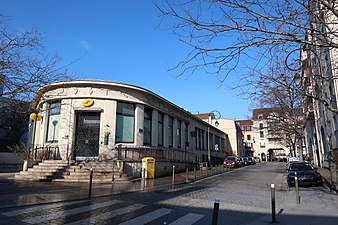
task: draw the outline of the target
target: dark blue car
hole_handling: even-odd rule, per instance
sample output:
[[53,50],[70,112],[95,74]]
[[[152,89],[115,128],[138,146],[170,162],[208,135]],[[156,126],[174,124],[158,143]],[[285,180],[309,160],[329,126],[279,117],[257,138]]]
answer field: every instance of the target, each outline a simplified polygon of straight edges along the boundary
[[315,169],[313,165],[307,162],[290,162],[288,166],[288,173],[287,180],[288,184],[290,187],[295,186],[295,176],[297,176],[298,184],[301,186],[320,186],[323,184],[323,180],[321,174]]

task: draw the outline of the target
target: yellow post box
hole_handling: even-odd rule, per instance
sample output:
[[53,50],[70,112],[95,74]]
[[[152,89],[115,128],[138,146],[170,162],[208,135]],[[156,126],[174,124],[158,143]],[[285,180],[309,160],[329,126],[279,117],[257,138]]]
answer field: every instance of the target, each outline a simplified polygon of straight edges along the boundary
[[146,157],[142,158],[142,178],[145,178],[150,179],[155,178],[155,159],[152,157]]

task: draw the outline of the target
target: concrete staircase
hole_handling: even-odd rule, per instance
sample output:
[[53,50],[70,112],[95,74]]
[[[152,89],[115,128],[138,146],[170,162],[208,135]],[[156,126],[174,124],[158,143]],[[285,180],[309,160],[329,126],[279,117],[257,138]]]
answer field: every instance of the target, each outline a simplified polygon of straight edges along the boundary
[[92,179],[93,183],[102,183],[123,182],[130,181],[132,177],[120,170],[116,161],[100,162],[97,161],[83,162],[78,163],[72,162],[68,165],[67,161],[63,160],[45,160],[40,163],[30,168],[26,171],[20,171],[20,173],[15,175],[15,179],[27,180],[44,181],[76,182],[89,182],[90,178],[90,168],[92,168],[93,174]]

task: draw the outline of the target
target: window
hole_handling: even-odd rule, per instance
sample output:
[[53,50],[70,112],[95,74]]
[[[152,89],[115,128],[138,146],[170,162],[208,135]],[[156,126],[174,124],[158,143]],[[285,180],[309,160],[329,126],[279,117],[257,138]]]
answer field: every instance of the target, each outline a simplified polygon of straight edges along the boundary
[[196,148],[199,149],[204,149],[204,130],[200,129],[201,128],[196,128],[197,135],[197,139]]
[[215,141],[214,150],[218,151],[220,147],[220,137],[219,136],[215,136]]
[[46,140],[48,142],[57,142],[59,137],[60,118],[60,116],[61,102],[54,102],[49,104],[48,117],[47,133]]
[[261,141],[263,142],[260,142],[260,148],[265,148],[265,142]]
[[152,122],[152,109],[145,107],[144,112],[144,137],[143,135],[144,141],[143,139],[144,145],[151,145],[151,136],[152,130],[151,132]]
[[159,113],[158,116],[158,144],[159,146],[163,146],[163,114]]
[[264,138],[264,131],[260,131],[260,138]]
[[184,143],[187,148],[189,145],[188,134],[188,130],[189,124],[187,123],[185,123],[184,138]]
[[259,129],[263,129],[264,127],[263,128],[263,123],[260,123],[259,125]]
[[177,144],[177,148],[181,148],[181,134],[182,136],[181,131],[181,122],[179,119],[177,122],[177,141],[176,139]]
[[173,118],[171,117],[169,117],[168,129],[169,141],[169,147],[173,147]]
[[247,135],[247,140],[251,140],[251,135]]
[[134,123],[135,111],[134,106],[133,104],[118,102],[117,106],[116,125],[116,134],[115,139],[116,143],[133,143],[134,141]]

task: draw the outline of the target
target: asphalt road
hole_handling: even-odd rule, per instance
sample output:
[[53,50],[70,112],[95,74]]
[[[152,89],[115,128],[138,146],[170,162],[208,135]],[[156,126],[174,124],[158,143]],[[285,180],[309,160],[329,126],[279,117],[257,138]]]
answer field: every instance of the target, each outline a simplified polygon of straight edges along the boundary
[[[231,225],[248,224],[252,221],[271,214],[271,183],[276,186],[276,205],[283,201],[287,188],[284,171],[285,171],[285,163],[261,163],[205,178],[196,182],[182,185],[168,186],[148,191],[128,192],[112,195],[108,193],[115,193],[111,186],[107,185],[95,186],[93,190],[94,196],[90,199],[81,197],[85,197],[88,191],[88,184],[79,185],[52,183],[20,182],[0,182],[1,192],[0,201],[5,202],[19,195],[32,196],[32,201],[44,196],[47,200],[39,204],[29,205],[27,198],[22,206],[6,207],[4,203],[0,210],[0,224],[111,224],[134,225],[146,224],[151,225],[166,224],[187,225],[191,224],[198,225],[211,224],[215,199],[220,199],[218,218],[218,224]],[[54,198],[59,200],[63,193],[73,193],[75,200],[71,201],[67,200],[65,195],[64,201],[53,201]],[[136,190],[138,184],[131,184],[131,188],[123,185],[117,189]],[[100,197],[97,195],[106,195]]]

